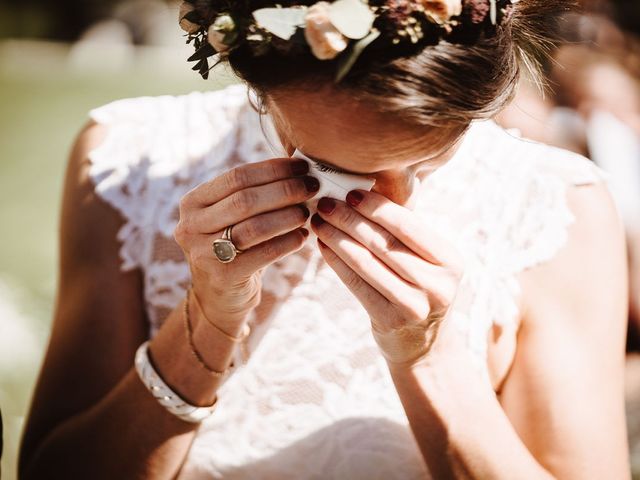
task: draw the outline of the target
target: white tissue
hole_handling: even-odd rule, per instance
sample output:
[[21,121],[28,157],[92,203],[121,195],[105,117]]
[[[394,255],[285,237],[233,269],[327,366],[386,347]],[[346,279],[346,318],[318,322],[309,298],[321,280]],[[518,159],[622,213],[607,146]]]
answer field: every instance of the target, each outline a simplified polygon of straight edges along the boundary
[[312,159],[297,150],[293,153],[293,158],[304,159],[309,163],[310,169],[308,175],[317,178],[320,183],[320,189],[314,197],[305,203],[312,214],[316,213],[318,200],[323,197],[333,198],[344,202],[348,193],[355,189],[370,191],[373,187],[376,180],[363,176],[338,172],[334,169]]

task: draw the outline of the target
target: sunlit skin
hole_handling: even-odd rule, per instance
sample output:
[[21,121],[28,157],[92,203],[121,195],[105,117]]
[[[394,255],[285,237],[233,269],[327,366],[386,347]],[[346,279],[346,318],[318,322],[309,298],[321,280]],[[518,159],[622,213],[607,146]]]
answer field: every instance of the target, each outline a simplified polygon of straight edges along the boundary
[[[489,384],[477,373],[470,353],[446,315],[464,269],[457,252],[411,209],[418,180],[448,162],[456,147],[455,138],[440,130],[413,128],[341,97],[290,93],[272,97],[269,106],[288,154],[295,149],[346,171],[375,176],[376,188],[354,203],[323,201],[323,210],[311,220],[324,258],[371,316],[371,326],[424,459],[435,478],[494,479],[531,478],[596,479],[629,477],[623,398],[624,335],[627,301],[623,231],[606,187],[597,185],[568,189],[567,204],[578,220],[569,228],[567,245],[551,260],[518,276],[522,287],[520,331],[491,332],[488,345]],[[132,365],[136,349],[148,336],[143,273],[121,271],[118,234],[124,225],[122,215],[99,198],[88,172],[88,154],[100,145],[107,133],[105,126],[92,124],[79,136],[68,166],[61,222],[60,282],[52,336],[26,427],[21,456],[21,479],[47,478],[53,471],[61,478],[177,478],[198,429],[169,414],[142,385]],[[315,195],[306,163],[280,158],[245,164],[205,181],[183,196],[174,237],[190,267],[193,289],[203,308],[192,305],[193,343],[208,366],[220,372],[228,366],[236,347],[208,321],[212,320],[235,336],[259,305],[260,273],[273,263],[304,248],[308,213],[299,207]],[[202,406],[214,403],[220,383],[202,368],[185,338],[183,299],[168,315],[150,345],[152,359],[161,376],[186,402]],[[211,244],[232,224],[234,241],[245,251],[229,264],[221,264],[211,253]]]
[[[310,157],[348,172],[367,175],[376,179],[374,190],[398,204],[411,206],[411,197],[416,186],[415,179],[423,179],[448,161],[454,154],[459,144],[457,135],[448,129],[435,130],[431,127],[421,127],[404,123],[388,114],[379,113],[357,101],[348,93],[320,90],[313,93],[305,92],[277,92],[267,98],[267,105],[283,144],[290,155],[296,147]],[[325,101],[328,95],[332,102]]]
[[[406,355],[417,338],[433,341],[433,337],[415,332],[431,323],[418,318],[449,307],[464,267],[457,252],[410,211],[416,178],[423,178],[450,160],[460,143],[438,130],[413,128],[349,100],[348,96],[290,92],[272,97],[269,105],[279,134],[289,154],[296,147],[308,155],[349,172],[373,175],[377,181],[373,193],[361,192],[362,204],[325,200],[325,209],[311,219],[323,257],[370,314],[374,336],[387,360],[417,442],[435,478],[509,478],[515,470],[525,478],[599,478],[603,473],[628,478],[628,462],[622,403],[611,391],[621,391],[624,329],[624,265],[622,232],[609,192],[602,186],[570,190],[567,201],[579,220],[571,229],[571,243],[553,262],[519,275],[523,286],[521,332],[502,332],[488,341],[488,360],[494,388],[503,394],[496,398],[471,372],[467,348],[445,315],[434,343],[419,360],[398,365],[390,359],[409,359],[415,352]],[[613,359],[608,374],[600,375],[598,388],[610,393],[596,398],[591,390],[589,411],[604,409],[611,413],[607,429],[612,442],[583,442],[598,428],[580,420],[588,416],[578,377],[591,386],[594,370],[584,361],[575,365],[576,358],[603,358],[601,348],[606,345]],[[615,290],[593,281],[584,282],[585,238],[599,251],[613,252],[608,259],[588,266],[590,278],[597,269],[616,282]],[[595,350],[576,342],[576,334],[566,333],[593,324],[598,332]],[[558,365],[573,364],[575,390],[568,393]],[[565,417],[564,434],[536,427],[540,421]],[[608,451],[610,463],[605,467],[585,460],[594,449]],[[465,425],[466,434],[438,437],[433,433],[456,425]],[[567,288],[566,272],[577,272],[580,288],[576,293]],[[561,399],[573,398],[572,415],[560,413],[566,404]],[[594,295],[606,291],[616,294],[595,302]],[[590,302],[589,314],[572,308]],[[480,440],[491,433],[491,441],[473,442],[473,429]],[[613,330],[604,318],[616,318]],[[563,455],[569,444],[572,455]],[[582,410],[575,405],[578,397]]]

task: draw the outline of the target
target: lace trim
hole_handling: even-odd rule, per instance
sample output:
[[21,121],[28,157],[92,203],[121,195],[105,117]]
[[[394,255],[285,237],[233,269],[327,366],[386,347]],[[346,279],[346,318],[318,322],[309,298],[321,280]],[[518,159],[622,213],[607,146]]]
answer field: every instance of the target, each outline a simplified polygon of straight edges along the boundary
[[[517,332],[520,319],[519,303],[522,292],[516,274],[550,260],[567,243],[569,226],[576,220],[565,199],[570,185],[585,185],[607,180],[609,175],[584,157],[544,145],[516,138],[492,122],[479,122],[470,129],[450,169],[447,165],[426,180],[419,205],[426,221],[457,246],[466,261],[466,270],[454,308],[453,322],[465,333],[479,370],[485,378],[490,378],[486,363],[487,353],[487,334],[494,324]],[[512,160],[505,160],[505,151]],[[506,161],[513,162],[507,169]]]
[[235,85],[222,91],[205,94],[197,92],[183,97],[146,97],[117,101],[89,112],[91,119],[107,128],[106,139],[88,155],[91,162],[89,174],[99,195],[124,216],[125,222],[117,236],[122,243],[120,253],[124,272],[151,264],[151,235],[157,231],[170,238],[176,223],[175,208],[181,197],[201,179],[234,163],[228,158],[236,154],[237,140],[242,134],[238,128],[242,107],[247,108],[246,91],[242,86]]

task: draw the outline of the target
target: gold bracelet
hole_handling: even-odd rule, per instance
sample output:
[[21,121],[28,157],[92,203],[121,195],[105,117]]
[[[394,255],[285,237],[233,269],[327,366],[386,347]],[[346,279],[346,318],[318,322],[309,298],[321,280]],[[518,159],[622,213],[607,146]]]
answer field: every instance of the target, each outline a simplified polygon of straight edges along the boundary
[[193,341],[193,329],[191,323],[189,308],[189,304],[191,289],[188,289],[186,298],[184,302],[184,319],[186,331],[186,334],[190,347],[192,353],[198,362],[208,373],[217,378],[223,378],[227,376],[230,370],[230,367],[221,372],[213,369],[208,366],[196,348]]
[[[197,296],[194,291],[193,296],[195,298],[195,302],[202,315],[209,325],[213,326],[216,330],[228,339],[235,343],[240,343],[244,341],[250,334],[251,330],[250,326],[246,323],[244,325],[243,331],[239,337],[232,336],[223,330],[217,325],[207,318]],[[193,286],[191,285],[188,289],[190,293],[193,289]]]

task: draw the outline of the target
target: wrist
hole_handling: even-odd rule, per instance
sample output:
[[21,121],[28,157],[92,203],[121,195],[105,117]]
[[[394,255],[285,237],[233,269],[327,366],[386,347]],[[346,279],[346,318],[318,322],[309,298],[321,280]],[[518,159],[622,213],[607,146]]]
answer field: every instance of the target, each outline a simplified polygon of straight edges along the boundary
[[202,282],[197,283],[194,281],[192,285],[193,296],[198,305],[198,320],[208,319],[230,335],[239,336],[250,314],[260,302],[261,289],[259,285],[249,285],[236,289],[230,288],[226,291],[220,291]]
[[374,327],[373,333],[376,341],[382,353],[390,367],[405,369],[421,364],[429,357],[438,334],[441,321],[435,320],[426,325],[418,325],[409,327],[405,327],[386,332],[377,331]]

